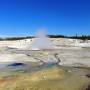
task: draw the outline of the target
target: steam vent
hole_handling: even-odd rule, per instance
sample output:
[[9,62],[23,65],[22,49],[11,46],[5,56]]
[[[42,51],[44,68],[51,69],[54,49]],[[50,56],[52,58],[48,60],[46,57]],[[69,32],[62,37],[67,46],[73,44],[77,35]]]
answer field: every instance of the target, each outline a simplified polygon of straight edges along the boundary
[[42,50],[49,49],[53,49],[53,46],[51,42],[47,36],[45,32],[46,31],[39,31],[36,36],[35,39],[32,44],[31,47],[32,50]]

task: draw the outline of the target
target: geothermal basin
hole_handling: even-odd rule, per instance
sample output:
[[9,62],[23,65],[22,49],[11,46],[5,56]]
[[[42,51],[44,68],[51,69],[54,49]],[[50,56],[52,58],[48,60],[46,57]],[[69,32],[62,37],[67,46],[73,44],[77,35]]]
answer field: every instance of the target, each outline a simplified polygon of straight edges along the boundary
[[[0,52],[0,90],[89,90],[90,80],[90,47],[83,47],[79,45],[79,43],[82,41],[78,41],[78,44],[76,44],[75,45],[75,40],[61,39],[56,39],[54,38],[53,40],[49,38],[48,39],[44,39],[48,37],[45,36],[41,41],[41,36],[39,36],[39,37],[34,40],[35,39],[30,40],[12,41],[0,42],[1,43]],[[43,41],[47,43],[44,45],[43,46]],[[50,42],[50,44],[46,44],[49,42]],[[38,41],[39,39],[39,43]],[[20,44],[20,48],[19,46]]]

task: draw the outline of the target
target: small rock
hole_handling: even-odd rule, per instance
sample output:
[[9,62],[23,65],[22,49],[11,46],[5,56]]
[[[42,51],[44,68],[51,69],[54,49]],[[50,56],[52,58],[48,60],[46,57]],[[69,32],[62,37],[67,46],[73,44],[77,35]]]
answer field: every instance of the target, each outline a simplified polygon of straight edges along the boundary
[[85,89],[86,90],[90,90],[90,85]]
[[86,77],[90,78],[90,74],[87,74]]

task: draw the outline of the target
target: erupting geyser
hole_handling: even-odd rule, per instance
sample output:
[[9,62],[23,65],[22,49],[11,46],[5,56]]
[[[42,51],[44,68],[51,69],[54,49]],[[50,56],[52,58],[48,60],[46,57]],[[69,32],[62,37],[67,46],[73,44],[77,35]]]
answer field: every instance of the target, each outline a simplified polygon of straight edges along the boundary
[[32,50],[41,50],[48,49],[52,49],[52,44],[46,34],[45,31],[41,30],[43,31],[40,30],[37,34],[33,43],[32,44]]

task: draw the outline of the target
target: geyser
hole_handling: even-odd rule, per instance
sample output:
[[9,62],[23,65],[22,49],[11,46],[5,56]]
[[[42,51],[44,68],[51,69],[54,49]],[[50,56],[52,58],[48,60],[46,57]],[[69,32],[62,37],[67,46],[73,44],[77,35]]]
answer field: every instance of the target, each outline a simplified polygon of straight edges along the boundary
[[40,32],[39,30],[35,38],[35,39],[32,44],[32,50],[41,50],[48,49],[52,49],[52,44],[48,37],[47,36],[44,30],[40,30]]

